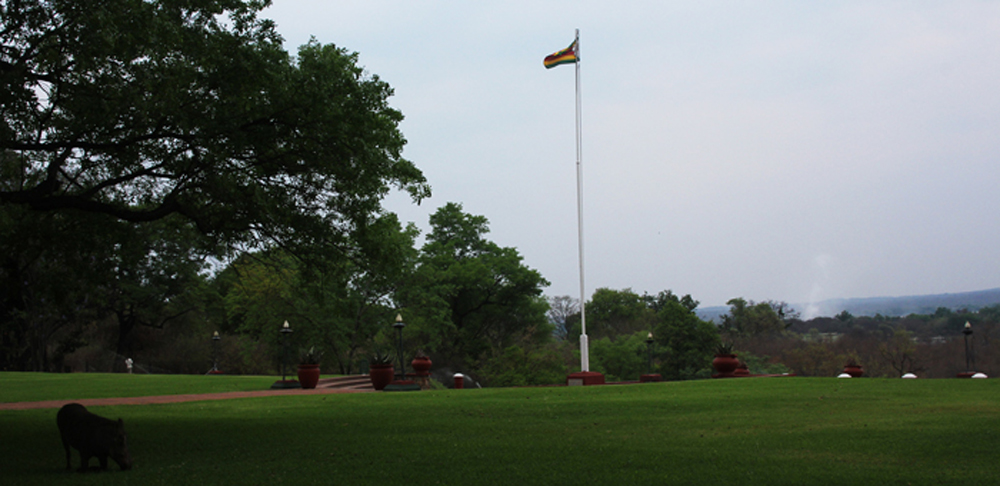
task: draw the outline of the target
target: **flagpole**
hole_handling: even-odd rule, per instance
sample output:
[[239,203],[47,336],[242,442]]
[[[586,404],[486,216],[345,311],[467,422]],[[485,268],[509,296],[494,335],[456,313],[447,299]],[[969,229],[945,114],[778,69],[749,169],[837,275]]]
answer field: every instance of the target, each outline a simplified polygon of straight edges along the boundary
[[581,361],[581,371],[589,372],[589,350],[588,337],[586,331],[585,302],[586,302],[585,289],[583,222],[582,173],[582,136],[580,78],[580,36],[579,29],[576,29],[575,38],[576,53],[575,72],[575,81],[576,143],[577,193],[578,217],[578,241],[580,288],[581,334],[580,339]]

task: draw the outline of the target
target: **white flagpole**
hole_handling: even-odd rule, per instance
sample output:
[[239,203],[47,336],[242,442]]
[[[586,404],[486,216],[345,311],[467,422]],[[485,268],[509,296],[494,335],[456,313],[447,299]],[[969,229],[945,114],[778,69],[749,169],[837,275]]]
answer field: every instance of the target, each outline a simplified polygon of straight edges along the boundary
[[586,332],[584,268],[583,212],[582,183],[582,136],[580,80],[580,38],[579,29],[576,29],[575,46],[575,52],[576,60],[575,64],[576,118],[576,149],[578,224],[579,265],[580,285],[581,333],[580,340],[581,362],[581,371],[589,372],[589,351],[588,338]]

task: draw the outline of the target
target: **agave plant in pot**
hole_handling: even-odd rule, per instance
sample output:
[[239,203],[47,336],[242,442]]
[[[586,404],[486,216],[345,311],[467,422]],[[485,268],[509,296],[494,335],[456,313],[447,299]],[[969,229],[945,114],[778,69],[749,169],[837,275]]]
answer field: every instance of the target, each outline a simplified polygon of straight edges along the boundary
[[323,351],[313,346],[303,350],[300,354],[300,363],[298,367],[298,379],[303,389],[311,389],[316,388],[320,377],[320,360],[322,359]]
[[712,366],[717,372],[712,378],[733,377],[735,371],[739,364],[736,354],[733,353],[733,343],[723,342],[717,346],[714,359],[712,361]]
[[374,388],[379,391],[383,390],[387,385],[393,381],[394,375],[393,359],[391,354],[382,354],[377,348],[375,353],[369,360],[369,374]]

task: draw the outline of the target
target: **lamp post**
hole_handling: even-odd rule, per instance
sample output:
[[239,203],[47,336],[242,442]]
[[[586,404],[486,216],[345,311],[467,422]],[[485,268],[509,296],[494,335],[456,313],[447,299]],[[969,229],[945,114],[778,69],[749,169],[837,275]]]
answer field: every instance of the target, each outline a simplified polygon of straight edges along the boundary
[[652,347],[654,341],[652,333],[650,332],[647,337],[646,342],[647,343],[648,361],[647,374],[652,375],[652,360],[653,362]]
[[971,357],[970,353],[969,338],[973,333],[971,325],[969,322],[966,322],[963,331],[965,344],[966,364],[966,370],[971,376],[970,357]]
[[215,331],[212,337],[213,345],[213,366],[210,372],[212,374],[217,374],[221,373],[218,367],[218,348],[220,337],[218,331]]
[[282,376],[281,380],[274,383],[271,387],[273,389],[284,389],[301,388],[301,384],[296,380],[286,380],[286,362],[288,358],[290,334],[293,332],[287,321],[285,321],[280,331],[281,337],[282,352],[280,362]]
[[659,374],[654,374],[652,365],[653,361],[653,347],[654,341],[652,333],[649,332],[645,341],[647,345],[647,373],[640,376],[640,383],[658,382],[662,380],[662,376]]
[[293,331],[290,327],[288,321],[286,320],[283,325],[282,329],[280,331],[282,338],[283,352],[281,361],[282,379],[283,382],[287,381],[286,378],[286,363],[288,355],[289,336]]
[[403,348],[402,331],[405,326],[401,314],[397,314],[393,327],[397,329],[399,338],[398,353],[399,366],[397,374],[399,380],[403,380],[405,378],[405,374],[403,358]]
[[398,331],[398,354],[399,366],[394,381],[387,385],[383,390],[388,392],[401,391],[417,391],[421,390],[421,386],[413,381],[406,380],[403,357],[403,348],[402,331],[405,326],[401,315],[397,314],[393,327]]

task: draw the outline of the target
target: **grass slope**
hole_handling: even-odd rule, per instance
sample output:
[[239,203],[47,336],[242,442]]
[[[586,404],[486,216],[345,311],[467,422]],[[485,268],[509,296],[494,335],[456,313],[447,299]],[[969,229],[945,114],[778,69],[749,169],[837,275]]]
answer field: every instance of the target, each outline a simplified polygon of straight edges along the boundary
[[1000,382],[993,380],[911,380],[782,378],[702,381],[621,386],[458,390],[426,392],[274,397],[165,405],[94,407],[96,414],[125,418],[135,465],[132,471],[81,475],[62,472],[63,456],[55,424],[55,410],[0,411],[0,450],[3,484],[547,484],[738,484],[745,485],[840,484],[996,484],[1000,479],[995,448],[1000,438]]

